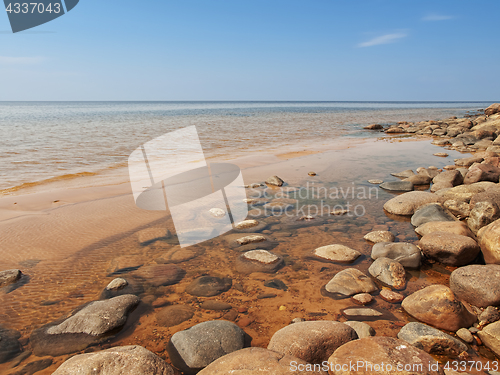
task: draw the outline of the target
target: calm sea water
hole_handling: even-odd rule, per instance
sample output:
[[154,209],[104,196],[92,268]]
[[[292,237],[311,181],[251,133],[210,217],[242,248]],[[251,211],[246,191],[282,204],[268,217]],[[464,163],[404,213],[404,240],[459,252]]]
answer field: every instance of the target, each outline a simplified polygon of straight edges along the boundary
[[368,136],[360,127],[373,122],[385,123],[445,118],[454,115],[460,116],[471,110],[488,107],[489,102],[266,102],[0,102],[0,190],[75,173],[92,172],[125,165],[129,154],[141,144],[170,131],[187,126],[197,125],[206,157],[231,154],[236,156],[246,152],[273,148],[321,139],[343,136]]

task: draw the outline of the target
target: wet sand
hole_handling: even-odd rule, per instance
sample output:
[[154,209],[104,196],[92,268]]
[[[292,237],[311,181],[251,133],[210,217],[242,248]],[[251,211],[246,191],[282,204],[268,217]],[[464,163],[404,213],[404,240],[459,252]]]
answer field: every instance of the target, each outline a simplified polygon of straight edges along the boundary
[[[395,137],[391,140],[374,138],[353,142],[338,142],[330,151],[316,152],[301,151],[271,154],[262,153],[232,161],[241,167],[245,183],[263,182],[269,176],[278,175],[287,183],[286,187],[305,187],[309,193],[304,198],[288,193],[306,207],[316,207],[320,204],[363,206],[364,215],[321,215],[310,221],[297,221],[301,214],[296,208],[282,216],[259,216],[258,220],[268,224],[263,232],[277,242],[272,251],[285,258],[286,266],[274,274],[253,273],[248,275],[235,271],[235,260],[241,254],[230,247],[226,238],[232,232],[201,244],[202,253],[194,259],[178,264],[187,274],[177,285],[153,288],[144,284],[141,304],[132,314],[123,330],[108,342],[88,349],[97,350],[118,345],[139,344],[169,361],[165,346],[172,334],[201,322],[220,318],[236,321],[252,338],[252,346],[266,347],[272,334],[298,317],[308,320],[323,319],[346,321],[341,310],[355,305],[351,299],[335,300],[324,295],[322,288],[338,271],[352,266],[366,273],[370,263],[371,244],[362,239],[365,234],[374,230],[389,230],[397,236],[396,241],[413,242],[419,240],[407,218],[387,216],[381,206],[394,195],[366,181],[370,179],[395,180],[389,173],[431,165],[441,168],[462,154],[448,149],[448,158],[432,156],[442,148],[430,144],[428,139],[405,142],[408,138]],[[131,263],[155,264],[164,252],[175,245],[175,238],[143,246],[138,243],[137,232],[145,228],[162,227],[176,233],[167,212],[145,211],[135,207],[125,169],[104,177],[86,177],[71,183],[67,181],[48,186],[38,186],[19,194],[0,198],[0,245],[3,260],[0,269],[20,268],[26,276],[25,283],[9,293],[0,293],[0,319],[4,327],[19,330],[22,335],[21,342],[26,343],[32,330],[61,317],[84,303],[98,299],[101,292],[116,275],[111,275],[117,258],[127,256]],[[199,305],[205,298],[196,298],[183,291],[194,278],[205,274],[232,278],[234,287],[219,296],[208,298],[229,303],[234,307],[231,313],[202,310]],[[390,304],[377,297],[370,306],[385,313],[381,319],[369,322],[378,334],[395,337],[400,328],[411,319],[398,304]],[[446,284],[453,267],[425,263],[420,270],[409,272],[408,287],[401,292],[404,296],[431,284]],[[325,263],[310,259],[310,254],[315,248],[333,243],[346,245],[364,254],[352,265]],[[155,313],[168,304],[182,304],[196,307],[195,317],[181,324],[168,328],[157,325]],[[248,189],[248,197],[264,197],[272,202],[279,190],[263,188]],[[281,279],[288,287],[288,292],[265,287],[264,280]],[[51,367],[36,373],[41,375],[50,374],[69,356],[56,357]],[[320,188],[348,192],[340,197],[322,197]],[[8,363],[0,365],[0,372],[8,374],[12,371]],[[259,299],[259,294],[276,294],[274,298]],[[359,191],[372,192],[368,199],[358,195]],[[485,358],[493,359],[492,354],[482,349]],[[32,355],[23,364],[40,359]],[[318,174],[313,177],[307,175],[310,170]]]

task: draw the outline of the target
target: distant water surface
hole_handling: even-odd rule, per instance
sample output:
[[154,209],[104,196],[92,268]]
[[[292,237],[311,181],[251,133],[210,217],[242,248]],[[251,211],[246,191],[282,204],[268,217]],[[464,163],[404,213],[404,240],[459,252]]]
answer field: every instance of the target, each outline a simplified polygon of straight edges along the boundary
[[370,136],[360,127],[372,123],[388,123],[400,121],[415,121],[446,118],[453,115],[462,116],[467,112],[487,107],[491,102],[151,102],[0,102],[0,190],[11,188],[24,184],[86,172],[93,173],[108,168],[126,165],[129,154],[141,144],[170,131],[192,125],[197,126],[206,157],[210,157],[229,154],[237,156],[248,152],[298,143],[311,142],[320,139],[350,136],[355,137]]

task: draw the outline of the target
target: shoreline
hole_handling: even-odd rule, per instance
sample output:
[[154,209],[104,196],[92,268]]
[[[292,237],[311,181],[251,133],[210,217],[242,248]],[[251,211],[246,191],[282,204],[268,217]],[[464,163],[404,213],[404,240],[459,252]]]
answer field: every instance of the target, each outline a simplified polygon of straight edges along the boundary
[[[229,239],[234,233],[211,241],[193,261],[177,264],[187,272],[183,280],[171,286],[159,288],[143,297],[143,308],[139,309],[112,345],[140,344],[168,360],[164,345],[172,334],[201,322],[219,319],[230,320],[224,313],[199,309],[199,303],[208,300],[222,300],[243,311],[235,321],[254,338],[252,345],[265,347],[276,330],[285,327],[295,317],[300,316],[308,320],[345,320],[344,310],[353,306],[349,298],[333,302],[319,287],[341,270],[352,267],[368,273],[371,245],[362,238],[370,230],[389,230],[395,234],[398,242],[418,243],[418,236],[409,229],[408,218],[391,216],[383,212],[381,205],[398,194],[380,190],[380,198],[365,202],[368,215],[360,219],[330,215],[312,226],[307,220],[299,223],[277,217],[256,218],[268,225],[260,233],[271,238],[275,247],[269,250],[285,256],[285,267],[274,275],[254,273],[247,277],[232,269],[237,265],[237,257]],[[0,301],[12,311],[0,310],[6,321],[15,322],[13,312],[20,308],[36,317],[27,328],[22,329],[19,321],[14,328],[21,330],[24,339],[28,338],[33,327],[37,327],[59,318],[82,304],[95,300],[101,289],[115,277],[106,272],[118,256],[124,264],[134,264],[139,257],[147,256],[149,264],[156,264],[156,258],[166,250],[153,244],[137,246],[137,234],[152,225],[156,227],[169,221],[165,213],[146,212],[136,208],[130,196],[130,188],[123,174],[116,173],[114,185],[106,185],[103,177],[101,186],[75,186],[0,198],[0,211],[4,219],[0,221],[0,237],[0,247],[14,250],[3,265],[10,268],[34,259],[38,252],[39,262],[23,271],[31,277],[28,283],[0,297]],[[454,157],[463,158],[466,150],[450,150],[444,159],[428,153],[443,150],[428,142],[430,138],[423,134],[424,139],[404,136],[372,138],[340,143],[337,149],[325,151],[317,145],[315,150],[295,151],[239,158],[231,160],[242,168],[246,183],[260,182],[277,173],[291,188],[303,186],[309,181],[327,189],[355,184],[360,187],[369,186],[368,179],[388,179],[388,172],[433,165],[442,166]],[[351,265],[326,263],[310,260],[310,250],[333,241],[358,249],[364,255]],[[420,271],[409,271],[408,285],[403,293],[406,297],[432,283],[447,284],[452,267],[426,262]],[[191,298],[184,289],[197,277],[204,274],[232,278],[234,287],[216,298]],[[408,318],[398,306],[383,301],[376,296],[377,301],[369,307],[382,310],[391,317],[369,322],[379,335],[393,337],[400,328],[396,323],[407,322]],[[191,305],[199,314],[192,319],[170,328],[158,327],[156,320],[156,311],[171,304]],[[270,290],[260,285],[272,277],[283,279],[289,288],[289,292]],[[33,291],[42,291],[55,282],[59,290],[46,291],[29,303],[23,298]],[[68,357],[56,355],[54,363],[39,375],[49,374]],[[159,241],[159,245],[171,249],[172,243]],[[162,339],[156,340],[152,328],[160,333]],[[267,293],[276,294],[271,298],[257,298]],[[146,304],[153,307],[148,314],[144,314]],[[5,210],[15,202],[18,208]],[[311,170],[318,174],[313,177],[307,175]],[[85,272],[71,275],[83,267]],[[173,232],[171,222],[165,227]],[[123,273],[122,277],[129,278],[129,273]],[[76,235],[78,244],[71,238]],[[219,270],[221,263],[227,266]],[[97,176],[88,176],[89,181]],[[309,205],[315,202],[306,200]]]

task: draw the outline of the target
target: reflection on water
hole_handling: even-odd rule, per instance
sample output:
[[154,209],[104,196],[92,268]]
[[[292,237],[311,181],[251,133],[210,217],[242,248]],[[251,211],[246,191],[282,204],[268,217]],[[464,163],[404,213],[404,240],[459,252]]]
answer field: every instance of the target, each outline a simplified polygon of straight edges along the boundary
[[[130,316],[126,326],[114,337],[90,351],[117,345],[139,344],[169,360],[164,347],[172,334],[200,322],[219,318],[237,321],[253,339],[253,346],[266,346],[272,334],[295,318],[345,320],[341,311],[356,305],[349,299],[335,300],[323,295],[322,288],[338,272],[351,266],[365,273],[370,265],[371,246],[362,237],[373,230],[390,230],[399,242],[414,242],[418,239],[407,217],[386,216],[382,205],[394,195],[367,182],[368,179],[396,180],[389,173],[431,165],[442,167],[459,154],[449,150],[450,157],[445,159],[431,156],[438,149],[427,142],[389,143],[382,141],[362,145],[355,148],[313,155],[267,166],[262,175],[266,179],[271,169],[289,183],[281,190],[262,187],[247,190],[247,196],[258,200],[249,204],[250,214],[261,223],[257,231],[271,238],[268,249],[284,258],[286,266],[273,275],[259,273],[241,274],[235,270],[235,261],[241,253],[231,245],[233,231],[194,247],[180,250],[175,236],[141,244],[138,235],[145,228],[163,228],[175,233],[172,221],[167,217],[118,236],[103,239],[62,260],[21,259],[18,265],[29,278],[28,282],[12,290],[4,290],[0,297],[0,320],[3,326],[20,331],[27,351],[29,336],[32,330],[57,319],[83,304],[100,298],[106,285],[117,276],[129,280],[131,287],[127,291],[137,294],[143,302]],[[234,309],[221,312],[201,309],[199,305],[205,298],[196,298],[184,292],[187,285],[201,275],[230,277],[234,287],[213,299],[229,303]],[[402,325],[411,320],[399,307],[376,297],[370,307],[380,311],[385,315],[370,323],[380,335],[395,336]],[[420,270],[407,272],[408,286],[401,292],[405,296],[428,285],[438,283],[447,284],[452,268],[425,262]],[[320,262],[311,258],[311,252],[318,247],[336,243],[348,246],[364,254],[352,265]],[[156,286],[139,271],[147,265],[174,263],[187,273],[177,285]],[[196,310],[195,317],[174,327],[162,327],[156,323],[156,314],[160,308],[171,304],[192,305]],[[265,287],[264,282],[276,278],[287,284],[287,291]],[[67,356],[54,358],[54,364],[39,374],[50,374]],[[344,215],[331,215],[330,210],[337,206],[349,208]],[[306,175],[311,169],[318,174],[313,177]],[[41,244],[41,251],[52,251]],[[277,212],[283,205],[292,207]],[[37,359],[32,355],[28,362]]]

